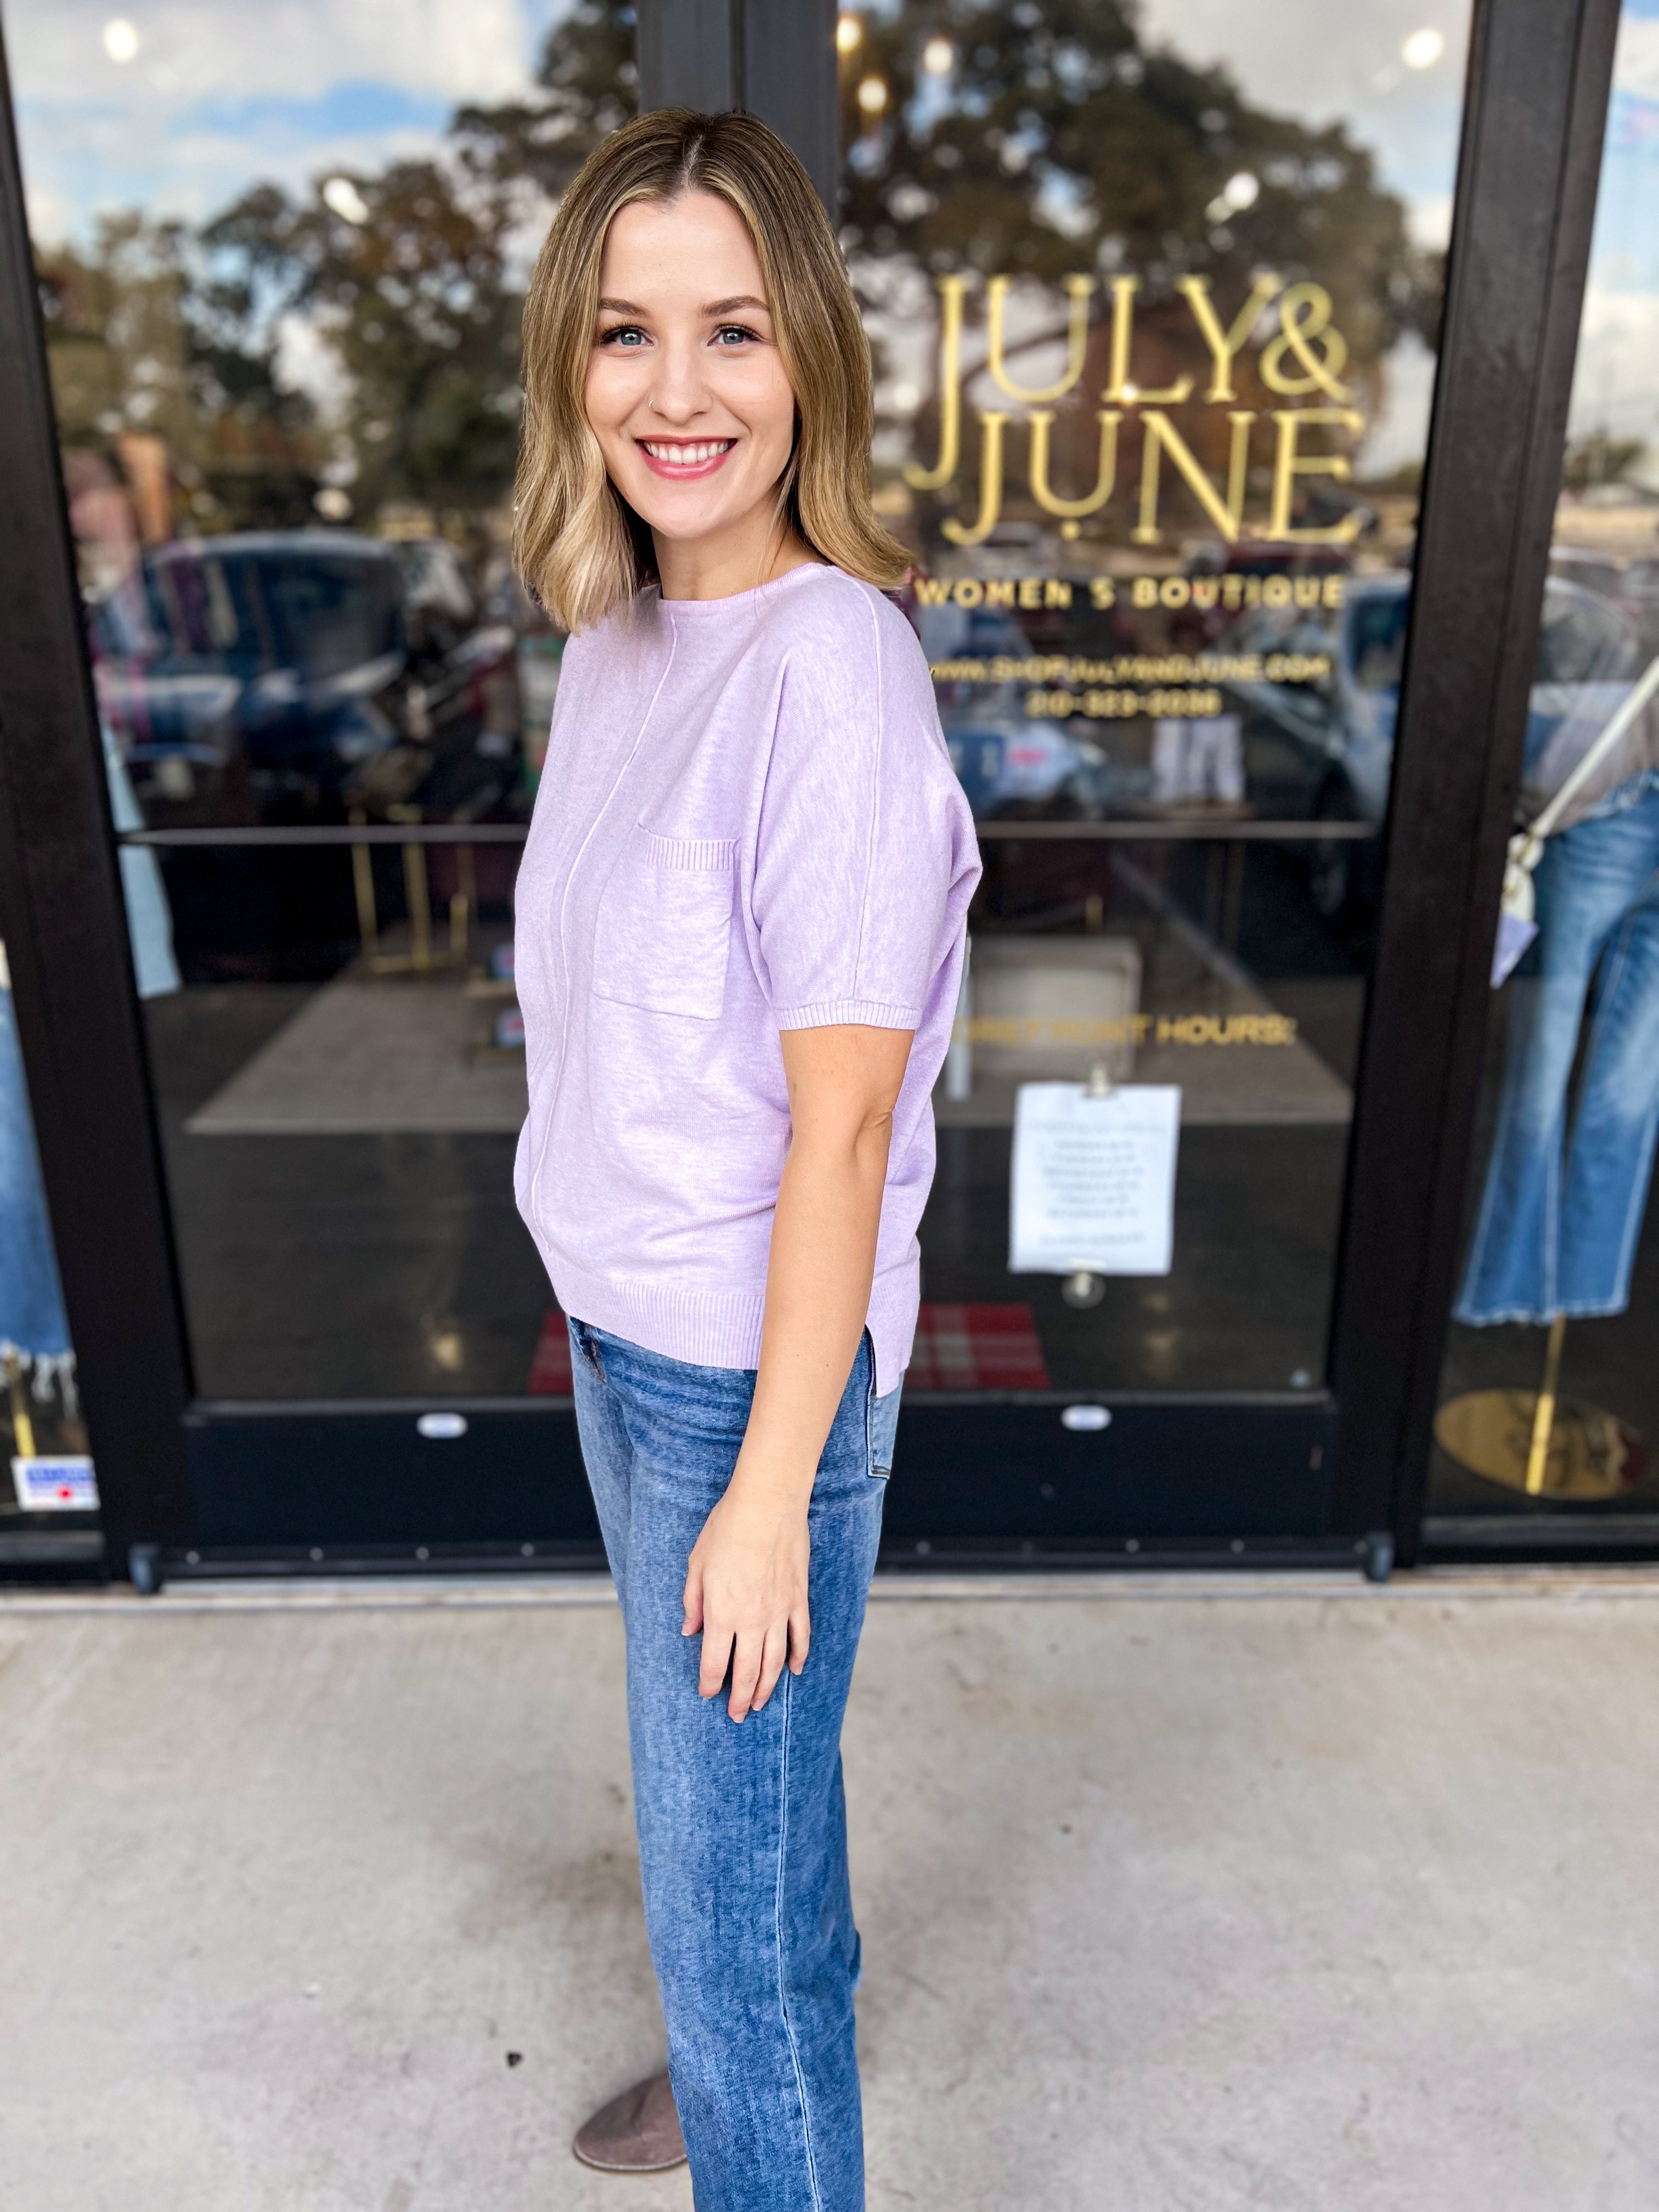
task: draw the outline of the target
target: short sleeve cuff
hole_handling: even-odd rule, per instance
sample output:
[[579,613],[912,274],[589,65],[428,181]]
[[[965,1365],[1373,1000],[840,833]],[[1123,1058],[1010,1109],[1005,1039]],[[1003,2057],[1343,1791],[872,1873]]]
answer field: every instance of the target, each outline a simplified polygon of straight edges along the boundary
[[861,999],[814,1003],[777,1011],[775,1019],[780,1032],[832,1025],[850,1024],[895,1030],[914,1030],[920,1025],[923,1007]]

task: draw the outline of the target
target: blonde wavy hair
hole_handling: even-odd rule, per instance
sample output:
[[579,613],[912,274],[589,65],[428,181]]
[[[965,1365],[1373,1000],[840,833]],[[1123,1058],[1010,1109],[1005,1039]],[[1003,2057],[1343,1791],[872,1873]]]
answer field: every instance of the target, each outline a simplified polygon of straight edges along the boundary
[[857,577],[885,587],[901,581],[913,557],[878,526],[871,506],[869,459],[873,422],[870,350],[841,254],[823,206],[801,163],[779,137],[750,114],[669,108],[642,114],[619,129],[590,156],[563,197],[534,267],[523,323],[524,423],[515,490],[514,556],[520,574],[557,623],[572,631],[588,628],[656,577],[651,531],[611,483],[583,404],[586,376],[596,326],[602,255],[610,223],[621,208],[641,199],[670,202],[693,190],[724,198],[744,220],[755,245],[798,417],[793,450],[779,489],[779,513],[822,557]]

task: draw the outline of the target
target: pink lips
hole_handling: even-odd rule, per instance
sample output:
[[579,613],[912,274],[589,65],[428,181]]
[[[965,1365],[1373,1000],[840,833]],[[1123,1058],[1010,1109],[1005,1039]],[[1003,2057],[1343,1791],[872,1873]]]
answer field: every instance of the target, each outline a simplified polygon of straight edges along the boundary
[[650,453],[643,441],[636,440],[636,446],[647,467],[662,478],[677,481],[696,480],[714,473],[735,449],[736,441],[723,441],[710,440],[678,441],[657,440],[651,441],[667,452],[679,447],[691,451],[703,450],[711,446],[720,446],[721,449],[700,460],[687,462],[668,459]]

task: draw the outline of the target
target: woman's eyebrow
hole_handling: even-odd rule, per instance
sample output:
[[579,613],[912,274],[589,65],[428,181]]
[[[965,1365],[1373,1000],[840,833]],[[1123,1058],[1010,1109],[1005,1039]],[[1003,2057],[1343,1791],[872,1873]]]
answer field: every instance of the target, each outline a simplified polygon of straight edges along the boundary
[[647,311],[634,303],[621,299],[601,297],[597,302],[598,308],[644,317]]
[[711,318],[730,313],[741,308],[753,308],[769,313],[769,307],[765,300],[751,295],[739,295],[707,305],[702,311],[704,316]]

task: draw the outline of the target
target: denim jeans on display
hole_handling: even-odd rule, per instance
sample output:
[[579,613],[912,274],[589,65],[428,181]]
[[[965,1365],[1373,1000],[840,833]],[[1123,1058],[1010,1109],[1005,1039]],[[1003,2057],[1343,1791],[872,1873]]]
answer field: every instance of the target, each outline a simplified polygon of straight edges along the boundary
[[10,991],[0,987],[0,1348],[9,1347],[30,1365],[40,1363],[37,1381],[67,1365],[70,1348]]
[[865,1336],[822,1456],[809,1508],[811,1644],[802,1674],[784,1674],[764,1710],[733,1724],[725,1700],[697,1695],[701,1638],[681,1635],[683,1592],[690,1549],[731,1478],[749,1418],[755,1372],[680,1363],[572,1320],[574,1387],[581,1446],[625,1622],[630,1740],[647,1929],[666,2020],[670,2069],[699,2212],[860,2212],[864,2202],[861,2114],[852,2002],[860,1959],[848,1882],[840,1735],[877,1545],[901,1391],[876,1399],[870,1339]]
[[[1618,1314],[1627,1305],[1632,1260],[1644,1212],[1659,1115],[1659,775],[1633,778],[1592,815],[1547,841],[1535,878],[1539,939],[1515,981],[1504,1091],[1481,1206],[1455,1317],[1474,1325]],[[1569,1096],[1586,999],[1594,981],[1591,1021],[1570,1130]]]

